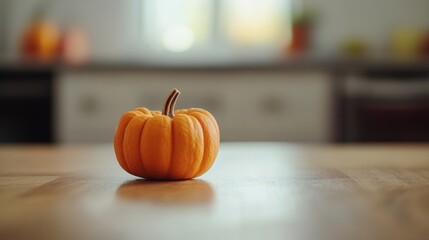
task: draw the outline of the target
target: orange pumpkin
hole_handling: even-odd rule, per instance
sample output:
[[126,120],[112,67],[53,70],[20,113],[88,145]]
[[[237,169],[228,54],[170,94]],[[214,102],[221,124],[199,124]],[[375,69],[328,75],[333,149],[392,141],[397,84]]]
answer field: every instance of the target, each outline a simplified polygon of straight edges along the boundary
[[32,60],[43,61],[43,62],[55,60],[58,55],[60,40],[60,32],[56,25],[48,21],[44,20],[36,20],[31,23],[25,31],[23,36],[21,50],[25,58]]
[[162,113],[158,111],[151,111],[146,108],[137,108],[124,114],[121,118],[116,129],[114,140],[114,146],[117,159],[122,168],[133,175],[148,179],[181,180],[189,179],[197,177],[205,173],[212,165],[217,155],[220,142],[220,135],[218,126],[216,120],[208,111],[198,108],[183,109],[174,111],[175,104],[180,93],[177,89],[174,89],[165,101]]

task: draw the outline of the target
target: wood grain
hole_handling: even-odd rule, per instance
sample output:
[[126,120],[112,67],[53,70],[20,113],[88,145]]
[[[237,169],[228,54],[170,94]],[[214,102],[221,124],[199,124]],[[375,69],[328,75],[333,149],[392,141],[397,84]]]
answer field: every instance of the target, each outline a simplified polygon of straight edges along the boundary
[[294,145],[282,143],[223,143],[215,166],[208,173],[198,179],[179,182],[161,182],[141,180],[127,174],[117,165],[111,145],[60,146],[0,146],[0,239],[429,239],[429,145]]

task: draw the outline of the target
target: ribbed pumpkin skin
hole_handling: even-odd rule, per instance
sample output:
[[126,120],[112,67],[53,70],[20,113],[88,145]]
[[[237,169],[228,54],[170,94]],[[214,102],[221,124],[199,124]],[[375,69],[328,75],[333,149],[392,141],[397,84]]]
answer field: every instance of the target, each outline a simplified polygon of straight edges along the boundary
[[129,173],[139,177],[149,179],[182,180],[194,178],[204,174],[212,165],[217,155],[219,149],[220,139],[219,129],[215,119],[207,110],[196,108],[177,110],[173,118],[162,114],[158,111],[150,111],[145,108],[138,108],[125,113],[121,118],[116,129],[114,140],[114,148],[117,159],[122,168]]

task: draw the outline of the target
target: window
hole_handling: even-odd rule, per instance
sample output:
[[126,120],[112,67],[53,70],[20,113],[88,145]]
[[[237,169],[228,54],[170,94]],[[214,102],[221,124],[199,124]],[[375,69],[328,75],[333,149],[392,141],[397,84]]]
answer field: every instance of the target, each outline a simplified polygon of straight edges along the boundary
[[222,50],[229,46],[247,48],[252,49],[277,46],[287,44],[291,37],[291,23],[290,0],[144,0],[142,5],[143,41],[152,50],[164,52],[186,52]]
[[229,41],[241,45],[256,45],[273,44],[285,38],[290,38],[290,22],[288,22],[290,15],[288,10],[289,8],[286,1],[280,0],[225,0],[223,6],[222,12],[225,16],[223,19],[226,32],[225,33]]
[[143,28],[144,38],[152,47],[164,49],[173,52],[183,52],[191,49],[200,47],[210,41],[211,28],[212,24],[211,8],[212,0],[147,0],[143,5]]

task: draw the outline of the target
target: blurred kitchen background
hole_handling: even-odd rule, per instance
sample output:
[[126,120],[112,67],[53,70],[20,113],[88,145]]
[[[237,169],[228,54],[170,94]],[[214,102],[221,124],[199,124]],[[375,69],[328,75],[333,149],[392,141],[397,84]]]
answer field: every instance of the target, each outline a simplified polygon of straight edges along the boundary
[[164,99],[174,86],[182,91],[176,108],[202,107],[212,112],[219,122],[222,141],[281,141],[318,143],[331,142],[429,142],[429,1],[424,0],[196,0],[0,0],[0,143],[75,143],[112,142],[116,124],[123,112],[139,106],[161,110]]

